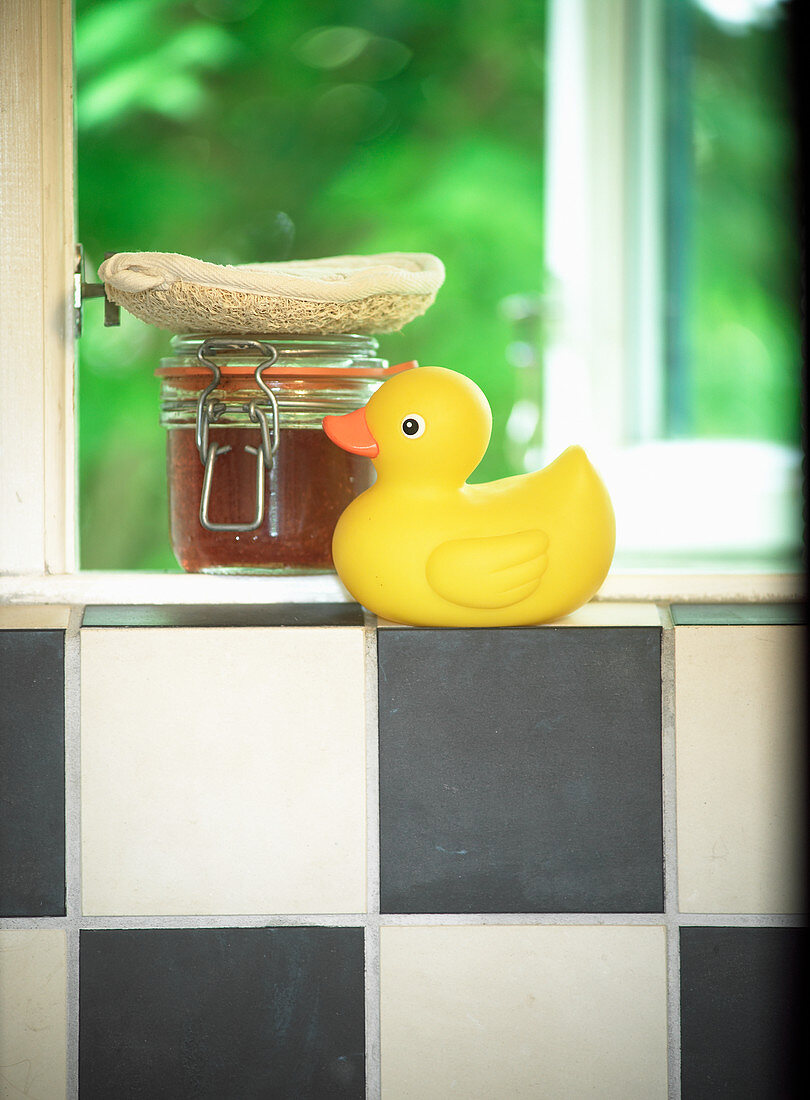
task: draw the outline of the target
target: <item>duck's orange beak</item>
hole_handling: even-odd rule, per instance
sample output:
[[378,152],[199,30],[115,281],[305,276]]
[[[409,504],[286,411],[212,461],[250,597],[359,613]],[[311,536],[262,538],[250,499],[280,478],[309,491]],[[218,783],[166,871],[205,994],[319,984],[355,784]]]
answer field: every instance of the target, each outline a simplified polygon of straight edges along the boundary
[[323,418],[323,428],[329,439],[343,449],[351,453],[373,458],[379,454],[379,447],[368,426],[365,413],[365,406],[353,412],[343,415],[329,415]]

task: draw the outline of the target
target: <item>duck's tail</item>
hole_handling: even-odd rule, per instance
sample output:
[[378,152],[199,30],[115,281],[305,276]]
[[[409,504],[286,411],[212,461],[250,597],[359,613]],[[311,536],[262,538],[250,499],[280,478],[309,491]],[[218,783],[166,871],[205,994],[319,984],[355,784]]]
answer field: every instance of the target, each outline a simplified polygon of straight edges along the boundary
[[581,446],[571,446],[537,475],[538,524],[550,532],[549,565],[543,584],[568,594],[570,606],[579,606],[592,597],[601,586],[610,568],[615,547],[615,514],[607,488]]

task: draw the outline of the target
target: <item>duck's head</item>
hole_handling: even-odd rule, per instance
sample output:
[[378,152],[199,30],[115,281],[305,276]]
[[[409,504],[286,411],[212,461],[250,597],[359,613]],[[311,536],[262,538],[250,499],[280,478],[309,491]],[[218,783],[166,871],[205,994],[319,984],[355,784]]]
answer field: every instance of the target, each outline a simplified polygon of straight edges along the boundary
[[461,486],[485,454],[491,431],[491,413],[487,400],[478,386],[464,375],[439,367],[421,367],[404,371],[385,382],[364,407],[347,415],[324,417],[323,427],[330,439],[345,450],[372,458],[379,477],[395,477],[410,481],[431,482],[438,485]]

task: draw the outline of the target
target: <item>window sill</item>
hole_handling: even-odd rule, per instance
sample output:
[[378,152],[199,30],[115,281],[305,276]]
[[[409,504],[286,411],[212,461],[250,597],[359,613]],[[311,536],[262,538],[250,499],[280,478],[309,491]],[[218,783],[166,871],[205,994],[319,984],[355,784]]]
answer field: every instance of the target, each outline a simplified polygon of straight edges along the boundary
[[[177,573],[87,572],[70,574],[0,576],[0,604],[145,604],[184,603],[232,604],[299,602],[340,602],[352,599],[335,575],[322,575],[298,577],[193,575]],[[688,602],[778,602],[804,599],[804,577],[801,573],[701,572],[686,569],[674,571],[654,570],[645,571],[614,569],[595,598],[599,601]]]

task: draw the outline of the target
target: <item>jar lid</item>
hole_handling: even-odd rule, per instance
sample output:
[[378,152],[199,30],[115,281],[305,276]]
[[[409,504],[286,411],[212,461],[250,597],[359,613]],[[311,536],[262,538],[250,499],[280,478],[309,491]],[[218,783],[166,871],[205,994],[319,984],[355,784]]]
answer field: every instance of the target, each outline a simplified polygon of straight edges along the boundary
[[[408,361],[382,368],[352,367],[272,366],[262,372],[264,379],[271,379],[275,377],[310,378],[349,378],[385,380],[394,375],[418,366],[417,361]],[[186,366],[172,365],[158,367],[153,374],[158,377],[171,377],[190,380],[196,377],[203,379],[210,379],[211,373],[202,365]],[[255,373],[255,366],[243,364],[218,364],[222,377],[252,377]]]
[[414,360],[390,366],[376,355],[378,344],[372,337],[352,334],[317,336],[282,334],[274,336],[240,336],[214,337],[202,334],[187,334],[173,337],[171,343],[174,356],[163,360],[155,372],[158,377],[172,377],[191,381],[196,378],[209,379],[212,371],[223,377],[245,377],[253,374],[265,358],[268,364],[262,368],[262,377],[307,379],[312,378],[377,379],[382,380],[418,365]]
[[233,330],[221,335],[196,331],[190,331],[173,336],[169,342],[174,355],[197,355],[203,344],[207,343],[216,351],[255,357],[264,351],[269,353],[272,348],[280,358],[288,356],[300,357],[311,356],[374,356],[378,349],[378,342],[374,336],[349,332],[325,334],[302,333],[290,330],[277,330],[270,332],[241,332]]

